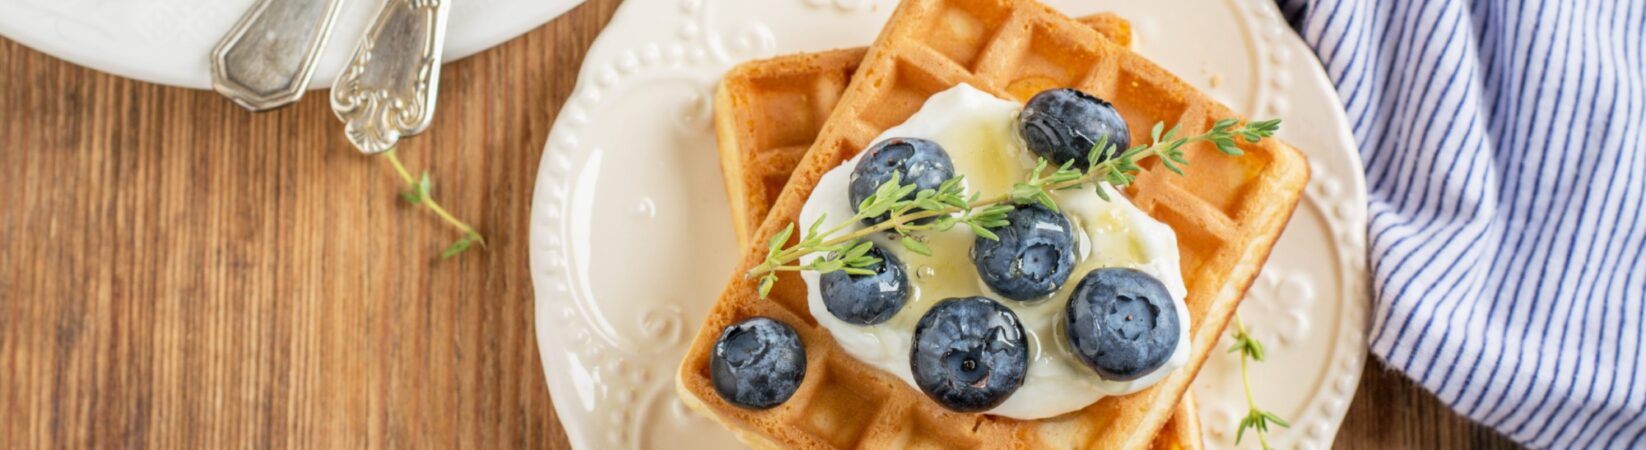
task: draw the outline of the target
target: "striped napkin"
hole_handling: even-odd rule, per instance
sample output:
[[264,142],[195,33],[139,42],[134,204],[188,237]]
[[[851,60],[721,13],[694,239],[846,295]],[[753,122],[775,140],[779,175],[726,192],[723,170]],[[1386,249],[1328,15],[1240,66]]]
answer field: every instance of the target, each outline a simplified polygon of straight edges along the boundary
[[1365,161],[1370,197],[1368,235],[1375,308],[1370,351],[1432,392],[1458,412],[1532,448],[1646,448],[1646,359],[1641,346],[1646,309],[1646,84],[1646,0],[1277,0],[1292,26],[1310,43],[1337,87]]

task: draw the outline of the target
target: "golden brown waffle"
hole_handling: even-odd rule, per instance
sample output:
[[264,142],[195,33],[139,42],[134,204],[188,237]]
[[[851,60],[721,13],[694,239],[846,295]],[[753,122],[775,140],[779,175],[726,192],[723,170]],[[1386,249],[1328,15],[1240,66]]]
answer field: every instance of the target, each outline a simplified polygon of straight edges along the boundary
[[[808,54],[790,55],[744,63],[728,72],[718,93],[715,113],[719,134],[718,145],[724,172],[727,192],[739,245],[747,245],[749,234],[763,219],[803,154],[822,126],[821,120],[808,119],[828,116],[866,51],[865,47]],[[1186,393],[1178,411],[1155,439],[1154,448],[1164,450],[1199,450],[1202,443],[1192,398]],[[1119,46],[1129,46],[1131,40],[1130,23],[1112,12],[1079,19]],[[775,146],[763,146],[753,137],[774,139]]]
[[1198,450],[1204,448],[1197,406],[1192,394],[1185,390],[1181,399],[1165,425],[1156,435],[1150,448],[1154,450]]
[[[785,56],[740,64],[725,75],[716,96],[715,113],[718,147],[737,240],[740,246],[747,245],[749,236],[764,219],[790,175],[814,140],[862,61],[866,47]],[[1079,20],[1120,46],[1130,46],[1132,36],[1129,22],[1114,13],[1102,13]]]
[[[770,297],[759,300],[755,283],[740,274],[760,262],[764,249],[751,248],[703,326],[681,366],[678,386],[686,403],[707,412],[754,444],[809,448],[858,447],[931,447],[948,448],[1041,447],[1146,448],[1171,414],[1293,211],[1309,171],[1301,154],[1275,140],[1256,145],[1243,145],[1246,157],[1227,158],[1205,144],[1185,148],[1192,163],[1186,178],[1148,169],[1127,192],[1134,204],[1176,229],[1189,293],[1192,350],[1189,364],[1150,389],[1131,395],[1106,398],[1083,410],[1050,419],[1030,421],[947,411],[893,376],[868,367],[845,355],[808,314],[804,284],[796,277],[782,277]],[[898,8],[848,86],[844,72],[838,82],[847,86],[830,113],[765,220],[752,235],[759,243],[793,221],[821,174],[847,160],[885,128],[905,120],[931,94],[963,82],[1003,97],[1021,100],[1047,87],[1075,87],[1113,101],[1134,131],[1134,142],[1145,142],[1147,130],[1157,121],[1181,124],[1186,133],[1204,132],[1215,120],[1236,115],[1153,64],[1102,37],[1096,32],[1029,0],[907,0]],[[809,369],[799,391],[786,403],[770,410],[751,411],[731,406],[714,394],[707,372],[708,352],[720,330],[730,322],[757,315],[769,316],[794,326],[806,347]],[[751,138],[763,146],[802,145],[807,142],[781,130]]]

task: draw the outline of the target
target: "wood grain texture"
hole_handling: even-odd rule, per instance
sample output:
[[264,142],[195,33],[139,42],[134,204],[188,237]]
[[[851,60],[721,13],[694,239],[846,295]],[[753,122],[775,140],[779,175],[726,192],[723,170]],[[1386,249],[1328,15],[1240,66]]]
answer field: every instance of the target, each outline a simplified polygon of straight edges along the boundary
[[[356,449],[399,448],[569,448],[548,396],[537,354],[526,246],[530,200],[541,148],[559,106],[571,91],[582,55],[609,17],[618,0],[591,0],[566,16],[499,47],[445,67],[435,125],[398,150],[413,170],[430,169],[436,198],[486,233],[491,246],[444,263],[433,258],[456,235],[440,223],[396,200],[398,182],[380,160],[362,157],[345,140],[320,91],[291,107],[262,114],[247,113],[213,93],[141,83],[83,69],[0,38],[0,448],[181,448]],[[1340,448],[1513,448],[1507,441],[1452,414],[1430,394],[1372,364],[1337,442]]]

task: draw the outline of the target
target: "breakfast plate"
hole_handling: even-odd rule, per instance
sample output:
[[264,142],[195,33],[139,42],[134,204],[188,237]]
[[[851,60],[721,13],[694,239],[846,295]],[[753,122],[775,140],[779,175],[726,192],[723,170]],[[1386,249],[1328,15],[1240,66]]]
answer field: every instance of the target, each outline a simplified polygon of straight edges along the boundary
[[[673,377],[689,340],[727,280],[739,254],[718,166],[709,104],[719,76],[738,62],[783,54],[869,44],[895,5],[893,0],[629,0],[589,51],[576,89],[562,109],[546,143],[533,201],[530,259],[535,289],[539,347],[557,412],[573,444],[581,448],[728,448],[737,442],[712,421],[692,414],[675,396]],[[1079,2],[1051,0],[1046,3],[1074,16],[1112,10],[1132,21],[1137,50],[1244,115],[1285,119],[1279,136],[1308,154],[1313,174],[1297,212],[1240,309],[1246,326],[1269,348],[1269,359],[1252,367],[1253,388],[1262,406],[1292,421],[1292,428],[1273,430],[1270,442],[1281,448],[1328,448],[1356,387],[1364,363],[1367,298],[1364,265],[1365,190],[1360,163],[1338,98],[1307,47],[1289,30],[1270,1],[1220,0]],[[1210,358],[1195,383],[1208,448],[1233,448],[1236,425],[1247,409],[1234,354],[1219,353]]]
[[[144,81],[200,89],[211,89],[208,53],[255,0],[16,0],[5,3],[0,19],[0,34],[35,49],[86,67]],[[466,0],[453,3],[444,53],[447,61],[459,59],[497,45],[559,16],[583,0]],[[329,87],[381,1],[341,0],[345,3],[309,88]]]

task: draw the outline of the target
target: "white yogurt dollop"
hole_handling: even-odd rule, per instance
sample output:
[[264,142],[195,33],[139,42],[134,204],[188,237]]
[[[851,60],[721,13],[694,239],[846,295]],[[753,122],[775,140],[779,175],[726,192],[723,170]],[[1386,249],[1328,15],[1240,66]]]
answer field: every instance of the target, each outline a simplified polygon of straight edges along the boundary
[[[1122,395],[1144,389],[1187,362],[1189,318],[1184,301],[1187,292],[1181,275],[1175,234],[1171,228],[1149,217],[1112,188],[1104,186],[1111,201],[1104,201],[1090,188],[1053,192],[1057,204],[1074,226],[1079,241],[1076,251],[1077,264],[1064,286],[1049,299],[1024,303],[998,296],[982,282],[969,255],[975,236],[963,226],[944,232],[927,232],[925,236],[934,256],[929,257],[908,251],[883,235],[874,239],[905,263],[913,288],[905,306],[888,322],[864,327],[841,321],[828,312],[821,299],[818,273],[801,272],[808,289],[810,312],[855,359],[896,375],[918,391],[909,365],[914,325],[936,303],[946,298],[977,296],[992,298],[1015,312],[1026,330],[1030,353],[1029,366],[1023,385],[989,414],[1028,420],[1055,416],[1083,408],[1108,395]],[[1181,325],[1176,350],[1161,368],[1133,381],[1105,381],[1076,357],[1062,335],[1066,301],[1080,280],[1091,270],[1106,267],[1136,268],[1159,279],[1171,293]],[[1026,150],[1015,128],[1021,106],[963,84],[931,96],[919,111],[902,124],[885,131],[875,142],[895,137],[923,138],[937,142],[949,153],[958,174],[964,175],[970,192],[981,192],[985,197],[1006,192],[1034,167],[1035,156]],[[830,226],[853,215],[848,196],[849,178],[861,154],[824,175],[801,211],[799,224],[810,224],[826,213]],[[803,264],[823,255],[802,257]]]

